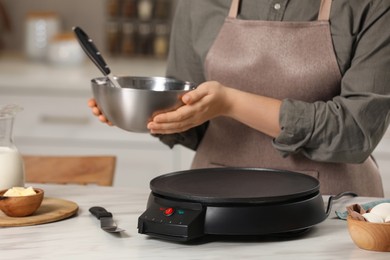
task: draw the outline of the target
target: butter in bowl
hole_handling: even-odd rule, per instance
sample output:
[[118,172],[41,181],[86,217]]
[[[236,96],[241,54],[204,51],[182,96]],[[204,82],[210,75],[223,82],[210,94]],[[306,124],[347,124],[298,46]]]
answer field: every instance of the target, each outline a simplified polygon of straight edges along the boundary
[[41,189],[29,187],[30,188],[18,187],[14,187],[7,190],[0,191],[0,208],[7,216],[12,217],[24,217],[32,215],[41,205],[44,195],[44,191]]
[[375,251],[390,252],[390,203],[381,203],[368,210],[364,210],[359,204],[352,205],[347,208],[348,212],[347,220],[349,233],[354,243],[360,248],[367,250]]

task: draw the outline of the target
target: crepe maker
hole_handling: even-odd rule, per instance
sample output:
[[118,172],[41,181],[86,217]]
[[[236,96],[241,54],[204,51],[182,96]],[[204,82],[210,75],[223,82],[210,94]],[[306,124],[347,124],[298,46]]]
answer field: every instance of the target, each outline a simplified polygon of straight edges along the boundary
[[151,192],[147,204],[147,210],[138,218],[138,232],[162,239],[177,241],[187,241],[207,235],[258,235],[298,233],[311,227],[325,220],[328,214],[324,208],[324,203],[319,190],[320,185],[318,180],[310,176],[295,172],[281,170],[244,168],[211,168],[207,169],[196,169],[165,174],[155,178],[150,183]]

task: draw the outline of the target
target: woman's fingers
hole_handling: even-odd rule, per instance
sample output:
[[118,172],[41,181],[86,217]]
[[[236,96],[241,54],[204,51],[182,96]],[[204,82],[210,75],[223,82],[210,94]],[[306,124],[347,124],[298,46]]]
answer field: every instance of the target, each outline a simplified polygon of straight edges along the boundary
[[178,132],[182,132],[191,128],[195,126],[194,113],[194,109],[186,105],[181,107],[175,111],[160,114],[154,117],[153,121],[148,123],[147,127],[151,130],[151,133],[157,133],[166,134]]
[[99,108],[98,107],[95,99],[89,99],[88,101],[88,105],[91,109],[92,113],[96,116],[100,116],[102,114]]
[[92,113],[96,116],[97,116],[101,115],[101,111],[96,107],[91,107]]
[[200,100],[205,96],[208,94],[206,86],[205,88],[205,83],[201,84],[196,88],[196,89],[189,92],[182,96],[182,102],[187,105],[192,104],[199,101]]
[[160,114],[156,115],[153,119],[154,122],[158,123],[175,122],[179,122],[188,119],[193,113],[191,107],[187,106],[183,106],[177,109],[177,110]]
[[112,122],[111,122],[103,115],[101,111],[98,107],[95,99],[92,98],[88,100],[88,106],[90,107],[93,114],[98,117],[99,121],[102,121],[100,122],[105,123],[111,126],[113,126]]
[[99,121],[102,121],[100,122],[105,123],[111,126],[113,125],[112,122],[109,121],[104,115],[100,114],[98,117]]
[[98,106],[97,105],[96,100],[92,98],[88,100],[88,105],[90,108]]
[[167,134],[183,132],[195,126],[191,120],[183,120],[185,121],[176,122],[172,122],[160,124],[156,124],[155,122],[150,122],[147,126],[151,133],[153,134],[157,133],[162,134]]

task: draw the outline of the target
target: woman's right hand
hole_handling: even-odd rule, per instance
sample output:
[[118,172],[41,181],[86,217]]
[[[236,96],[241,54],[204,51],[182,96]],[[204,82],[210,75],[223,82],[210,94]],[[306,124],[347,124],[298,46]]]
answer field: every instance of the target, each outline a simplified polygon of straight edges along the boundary
[[88,105],[91,109],[93,114],[98,117],[99,120],[103,123],[105,123],[110,126],[113,126],[113,123],[108,120],[102,113],[100,109],[99,109],[95,99],[93,98],[92,98],[88,100]]

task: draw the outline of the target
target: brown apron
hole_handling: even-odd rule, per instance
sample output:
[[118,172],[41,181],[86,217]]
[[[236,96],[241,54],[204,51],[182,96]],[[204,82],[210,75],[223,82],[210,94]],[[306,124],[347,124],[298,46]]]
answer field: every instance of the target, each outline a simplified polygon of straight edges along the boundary
[[[340,93],[340,85],[341,77],[333,47],[330,31],[329,18],[332,0],[322,0],[317,21],[303,22],[259,21],[237,19],[239,0],[233,0],[229,14],[206,58],[205,65],[206,78],[243,91],[280,99],[290,98],[310,102],[330,100]],[[209,126],[197,150],[193,163],[192,168],[223,167],[256,167],[291,170],[301,172],[315,177],[320,180],[321,194],[335,194],[346,191],[352,191],[361,196],[383,196],[383,189],[380,175],[376,166],[371,157],[361,164],[348,164],[319,162],[313,161],[300,154],[296,154],[283,158],[280,153],[272,146],[272,138],[237,121],[226,117],[220,117],[210,121]]]

